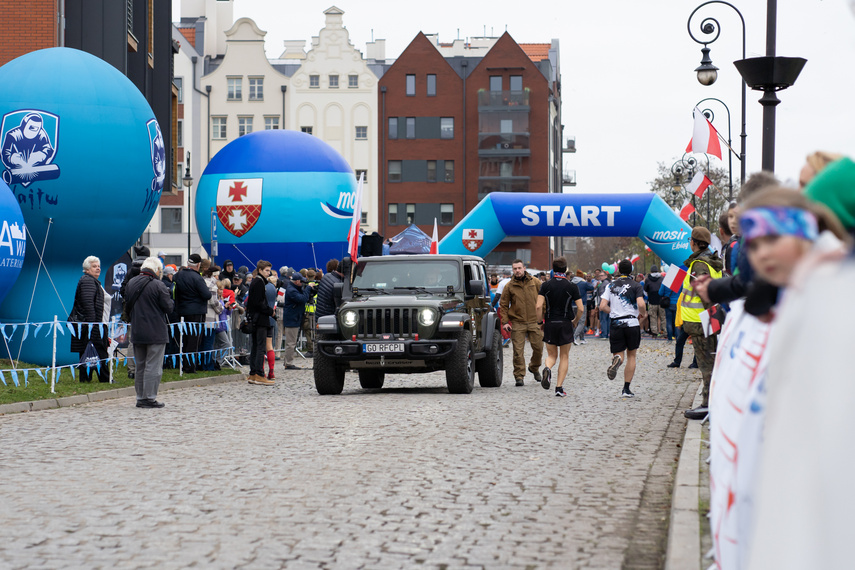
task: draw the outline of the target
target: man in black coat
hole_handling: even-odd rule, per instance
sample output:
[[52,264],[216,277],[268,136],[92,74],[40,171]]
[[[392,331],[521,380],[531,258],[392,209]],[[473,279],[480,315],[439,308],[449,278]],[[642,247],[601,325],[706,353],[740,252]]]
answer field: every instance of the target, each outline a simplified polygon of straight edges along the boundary
[[336,310],[336,306],[334,296],[334,284],[343,282],[343,276],[339,269],[339,261],[335,259],[331,259],[326,266],[326,272],[321,279],[318,288],[315,314],[317,318],[335,314]]
[[252,341],[250,355],[250,373],[247,380],[251,384],[269,386],[275,385],[274,380],[265,378],[263,367],[263,362],[266,355],[266,342],[270,325],[270,319],[274,314],[273,307],[267,302],[266,286],[267,280],[271,273],[272,264],[264,260],[259,260],[250,285],[246,305],[248,319],[252,324]]
[[183,361],[183,373],[191,374],[196,372],[196,362],[198,355],[200,339],[207,310],[207,303],[212,295],[198,269],[202,260],[200,255],[194,253],[189,256],[187,267],[179,269],[173,280],[174,284],[173,296],[175,303],[175,312],[179,318],[183,318],[185,323],[191,323],[186,328],[183,334],[183,344],[181,350],[184,354]]
[[[124,301],[126,298],[126,288],[131,279],[139,275],[143,262],[150,256],[150,251],[148,247],[144,245],[133,246],[134,257],[133,262],[126,273],[120,289],[120,296]],[[128,378],[135,379],[136,361],[132,358],[128,360],[127,368]],[[133,345],[130,341],[127,348],[127,353],[132,356],[133,354]]]
[[162,374],[165,349],[169,339],[167,315],[173,311],[174,303],[170,297],[168,288],[160,279],[162,272],[160,260],[154,257],[149,257],[142,264],[140,274],[129,282],[126,291],[128,295],[126,301],[131,323],[130,337],[134,347],[134,358],[138,364],[135,377],[135,385],[137,400],[136,406],[142,408],[162,408],[164,404],[156,401],[157,394]]

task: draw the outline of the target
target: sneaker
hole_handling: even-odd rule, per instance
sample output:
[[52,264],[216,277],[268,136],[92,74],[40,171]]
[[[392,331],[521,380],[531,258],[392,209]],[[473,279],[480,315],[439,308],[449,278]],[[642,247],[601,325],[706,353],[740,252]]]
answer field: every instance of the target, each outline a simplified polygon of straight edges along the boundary
[[567,395],[563,388],[564,387],[556,387],[555,396],[558,397],[566,397]]
[[535,370],[530,370],[534,377],[537,382],[541,382],[542,380],[542,376],[539,370],[537,369],[533,369]]
[[701,406],[693,409],[686,410],[683,415],[688,419],[698,420],[702,420],[708,416],[709,412],[709,408]]
[[286,366],[283,368],[290,370],[300,370],[301,368],[293,364],[291,364]]
[[248,377],[248,383],[251,384],[256,385],[271,386],[275,385],[275,381],[266,379],[262,376],[256,375],[252,375]]
[[506,338],[508,339],[504,339],[502,343],[503,348],[508,346],[511,340],[510,338]]
[[621,355],[614,355],[612,363],[607,370],[607,375],[610,380],[613,380],[616,376],[618,370],[622,364],[623,361]]
[[517,387],[524,386],[524,381],[522,378],[518,378],[516,379],[515,380],[515,384]]
[[573,343],[574,345],[578,346],[580,344],[578,339],[574,338]]
[[275,378],[274,374],[272,371],[267,375],[267,379],[270,380],[274,380]]
[[668,368],[679,368],[680,366],[681,365],[675,362],[673,362],[667,365]]
[[549,389],[551,382],[551,369],[547,367],[543,367],[541,384],[544,389]]
[[621,397],[634,397],[634,393],[629,390],[629,388],[623,388],[621,392]]
[[588,343],[587,342],[585,339],[581,339],[578,343],[583,345]]

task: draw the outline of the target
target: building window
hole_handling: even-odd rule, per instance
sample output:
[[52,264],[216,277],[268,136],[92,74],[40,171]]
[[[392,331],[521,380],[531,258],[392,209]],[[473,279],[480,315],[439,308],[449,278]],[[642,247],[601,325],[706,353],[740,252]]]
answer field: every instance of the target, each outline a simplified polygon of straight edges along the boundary
[[490,92],[498,92],[502,91],[502,76],[490,76]]
[[510,91],[515,92],[519,92],[523,91],[523,87],[522,76],[516,75],[512,75],[510,78]]
[[364,182],[366,183],[368,182],[367,171],[368,170],[361,169],[363,170],[358,169],[356,171],[355,169],[355,174],[357,181],[361,178],[360,177],[364,176]]
[[265,130],[275,130],[279,129],[279,116],[264,116],[265,126]]
[[454,160],[445,160],[444,163],[445,168],[444,181],[447,182],[454,182]]
[[398,204],[388,204],[388,223],[393,226],[398,224]]
[[414,223],[415,213],[415,204],[409,202],[406,206],[406,214],[407,224],[409,225]]
[[310,75],[309,78],[309,87],[312,88],[319,88],[319,75]]
[[361,213],[361,224],[367,224],[368,222],[368,216],[367,212],[363,211]]
[[244,117],[238,117],[238,137],[243,136],[252,132],[253,130],[253,117],[249,116]]
[[339,86],[339,76],[337,75],[329,75],[328,80],[329,78],[329,87],[332,88],[338,88]]
[[254,101],[263,101],[263,77],[249,77],[249,100]]
[[311,126],[303,126],[299,129],[301,129],[301,132],[311,135],[313,134],[313,127]]
[[242,99],[242,77],[227,77],[227,99],[230,101],[238,101]]
[[182,233],[182,208],[178,207],[161,207],[161,233],[178,234]]
[[406,77],[406,96],[415,96],[416,92],[416,88],[415,86],[416,80],[416,76],[413,74],[407,74]]
[[433,160],[427,160],[427,182],[437,182],[437,161]]
[[355,126],[355,136],[356,140],[367,140],[367,126]]
[[182,163],[177,163],[174,175],[174,185],[178,187],[182,187],[182,180],[184,173],[184,167]]
[[453,117],[442,117],[440,125],[441,129],[440,135],[442,139],[454,139],[454,121]]
[[440,216],[439,225],[453,225],[454,221],[454,204],[440,204]]
[[427,74],[427,96],[436,96],[436,74]]
[[176,88],[178,93],[177,98],[177,103],[183,103],[183,77],[174,77],[173,82]]
[[398,117],[389,117],[388,138],[391,139],[398,139]]
[[227,121],[227,117],[222,116],[218,117],[212,117],[212,139],[217,140],[225,140],[227,137],[227,131],[226,127]]
[[394,161],[388,161],[388,178],[389,182],[401,182],[402,178],[402,161],[398,160]]
[[348,87],[351,88],[358,88],[359,86],[359,79],[358,75],[349,75],[348,78]]
[[177,119],[176,124],[176,147],[183,147],[183,119]]
[[415,139],[415,117],[406,117],[406,139]]

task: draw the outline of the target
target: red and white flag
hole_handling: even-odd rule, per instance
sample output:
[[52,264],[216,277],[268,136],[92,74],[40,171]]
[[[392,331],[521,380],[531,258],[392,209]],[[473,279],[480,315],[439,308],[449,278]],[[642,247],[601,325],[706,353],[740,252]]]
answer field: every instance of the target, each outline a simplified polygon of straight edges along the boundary
[[679,292],[687,274],[685,269],[675,264],[671,264],[662,282],[663,286],[664,285],[674,292]]
[[695,107],[693,112],[694,120],[694,126],[692,138],[686,149],[686,152],[711,154],[722,160],[722,153],[717,131],[703,114],[699,108]]
[[633,254],[629,259],[632,264],[633,264],[637,263],[640,259],[640,256],[637,254]]
[[684,221],[688,221],[688,219],[695,210],[695,208],[690,199],[686,199],[680,210],[679,215]]
[[364,171],[360,176],[357,186],[356,195],[354,202],[353,216],[348,236],[348,249],[351,259],[355,261],[358,257],[359,243],[359,231],[362,211],[361,204],[364,181]]
[[437,219],[435,218],[432,237],[430,247],[429,254],[438,254],[438,236]]
[[649,246],[645,245],[645,248],[646,252],[652,252],[652,250]]
[[705,191],[712,183],[710,179],[702,172],[698,171],[694,176],[687,186],[687,190],[699,198],[702,198]]

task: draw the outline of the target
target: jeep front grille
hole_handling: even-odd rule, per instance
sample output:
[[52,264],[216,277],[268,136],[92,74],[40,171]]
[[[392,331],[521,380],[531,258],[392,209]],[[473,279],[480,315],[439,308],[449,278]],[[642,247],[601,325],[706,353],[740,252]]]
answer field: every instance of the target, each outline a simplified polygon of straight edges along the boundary
[[358,336],[362,338],[379,337],[384,334],[389,334],[399,337],[412,337],[418,332],[417,309],[396,309],[386,308],[384,309],[359,309]]

